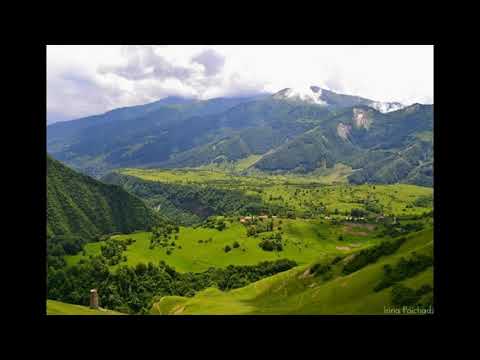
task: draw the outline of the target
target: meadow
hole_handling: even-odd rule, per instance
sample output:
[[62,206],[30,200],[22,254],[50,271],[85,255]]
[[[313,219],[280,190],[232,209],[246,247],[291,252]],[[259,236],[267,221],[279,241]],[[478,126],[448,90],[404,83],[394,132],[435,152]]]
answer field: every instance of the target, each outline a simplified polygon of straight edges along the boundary
[[[276,175],[254,172],[242,177],[228,171],[207,169],[178,169],[174,170],[156,169],[119,169],[119,173],[150,181],[180,184],[198,184],[202,186],[211,186],[224,189],[239,190],[248,195],[256,195],[261,197],[262,201],[266,204],[280,205],[293,211],[299,216],[304,217],[310,214],[318,215],[321,213],[327,215],[341,214],[346,215],[353,209],[373,210],[380,214],[404,217],[420,215],[430,212],[433,207],[433,188],[407,184],[372,185],[368,184],[353,185],[339,181],[339,174],[345,174],[346,168],[342,165],[337,165],[334,169],[330,169],[322,175],[296,175],[290,174]],[[430,200],[422,203],[417,201],[423,198]]]
[[[204,271],[211,267],[225,267],[229,265],[254,265],[262,261],[286,258],[295,261],[299,264],[306,264],[319,259],[329,254],[343,254],[369,246],[380,241],[376,236],[381,228],[375,229],[359,225],[355,228],[347,225],[333,225],[326,221],[320,220],[294,219],[275,219],[274,223],[274,233],[280,225],[283,232],[283,242],[284,246],[282,251],[265,251],[258,246],[262,238],[269,235],[273,232],[264,232],[255,237],[247,237],[246,227],[236,219],[226,220],[227,227],[222,231],[209,228],[195,227],[180,227],[177,241],[172,234],[171,241],[175,241],[176,245],[175,249],[168,255],[166,249],[161,247],[149,248],[151,232],[141,232],[125,235],[116,235],[111,238],[123,239],[132,238],[136,241],[128,247],[124,253],[128,260],[112,267],[124,264],[134,266],[141,262],[146,263],[151,262],[156,264],[161,260],[172,266],[179,272],[199,272]],[[86,243],[85,250],[85,255],[79,254],[72,256],[66,256],[67,265],[73,265],[89,255],[99,255],[104,242]],[[228,244],[232,250],[226,253],[224,249]],[[239,244],[238,249],[232,246],[236,240]],[[343,240],[339,240],[339,236],[343,236]]]

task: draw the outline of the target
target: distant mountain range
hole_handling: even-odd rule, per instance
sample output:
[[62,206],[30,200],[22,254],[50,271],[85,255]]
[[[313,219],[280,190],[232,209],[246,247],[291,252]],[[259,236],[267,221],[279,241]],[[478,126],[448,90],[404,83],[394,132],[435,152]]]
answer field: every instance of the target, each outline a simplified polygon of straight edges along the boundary
[[112,169],[122,167],[163,167],[167,168],[196,167],[213,163],[234,162],[252,155],[262,156],[251,167],[259,171],[305,173],[342,163],[352,167],[353,171],[348,180],[353,183],[384,183],[403,182],[421,185],[433,185],[433,106],[417,104],[406,106],[396,102],[380,102],[356,96],[340,94],[315,86],[305,89],[284,89],[272,95],[243,98],[217,98],[203,101],[176,97],[171,97],[145,105],[116,109],[101,115],[54,124],[47,126],[47,148],[52,156],[88,174],[99,177]]

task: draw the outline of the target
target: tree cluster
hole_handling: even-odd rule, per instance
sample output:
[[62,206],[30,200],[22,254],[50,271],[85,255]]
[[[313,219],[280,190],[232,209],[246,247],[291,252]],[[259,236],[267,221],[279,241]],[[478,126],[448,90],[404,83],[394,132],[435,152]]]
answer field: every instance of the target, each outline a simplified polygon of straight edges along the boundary
[[433,266],[433,257],[425,255],[413,253],[411,259],[406,259],[402,257],[397,264],[393,267],[388,264],[384,266],[384,276],[381,281],[374,289],[376,292],[391,286],[400,281],[414,276],[419,273],[427,269],[428,267]]
[[354,258],[344,265],[342,272],[346,275],[354,272],[368,265],[377,261],[381,256],[388,255],[392,254],[399,249],[402,244],[407,240],[403,237],[393,241],[384,241],[379,244],[363,250],[355,254]]

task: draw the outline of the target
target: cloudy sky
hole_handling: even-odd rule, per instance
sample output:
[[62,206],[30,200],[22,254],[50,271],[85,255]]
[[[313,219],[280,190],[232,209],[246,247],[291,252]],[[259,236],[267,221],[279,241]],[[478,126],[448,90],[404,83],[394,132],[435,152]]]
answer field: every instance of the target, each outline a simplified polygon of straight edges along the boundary
[[416,102],[433,104],[433,46],[358,46],[320,46],[316,45],[268,46],[260,45],[178,46],[105,46],[101,45],[87,46],[49,46],[47,48],[47,119],[49,123],[77,118],[102,113],[115,108],[147,103],[172,95],[188,96],[203,99],[222,96],[243,96],[266,92],[273,93],[287,87],[303,87],[315,85],[338,92],[361,96],[380,101],[397,101],[407,104]]

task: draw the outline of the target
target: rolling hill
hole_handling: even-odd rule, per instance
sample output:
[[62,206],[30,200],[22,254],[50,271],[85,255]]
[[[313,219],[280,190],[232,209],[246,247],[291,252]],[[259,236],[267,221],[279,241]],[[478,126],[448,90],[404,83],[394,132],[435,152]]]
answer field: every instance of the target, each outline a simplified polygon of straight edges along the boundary
[[[408,236],[405,242],[392,254],[382,256],[376,261],[348,274],[341,272],[349,262],[353,262],[359,253],[353,254],[339,260],[332,259],[297,267],[250,284],[245,287],[224,292],[214,288],[209,288],[197,293],[194,297],[168,296],[158,298],[150,312],[157,315],[216,315],[229,314],[268,315],[357,314],[385,314],[385,309],[392,307],[409,306],[414,308],[419,303],[427,307],[432,305],[433,267],[432,259],[433,253],[433,237],[432,228]],[[396,280],[387,284],[383,288],[379,286],[389,273],[400,273]],[[399,264],[408,264],[411,270],[407,274],[396,271],[402,266]],[[329,268],[324,266],[330,262]]]

